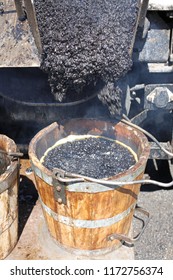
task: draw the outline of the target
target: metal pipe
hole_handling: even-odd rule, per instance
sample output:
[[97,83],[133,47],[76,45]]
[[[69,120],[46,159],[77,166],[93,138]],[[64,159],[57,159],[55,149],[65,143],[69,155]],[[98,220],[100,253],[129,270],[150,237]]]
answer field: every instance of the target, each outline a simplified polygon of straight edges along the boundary
[[64,178],[60,176],[58,176],[56,177],[59,182],[64,183],[69,183],[67,184],[73,183],[86,182],[86,181],[94,183],[96,183],[109,186],[117,186],[115,185],[121,186],[126,185],[143,184],[153,184],[159,186],[163,188],[169,188],[173,186],[173,181],[172,181],[168,183],[164,183],[154,180],[147,179],[132,181],[126,181],[124,182],[120,181],[116,181],[112,180],[110,181],[102,179],[97,179],[89,177],[71,173],[67,172],[64,172],[65,177],[66,176],[70,176],[73,178]]
[[18,19],[21,21],[27,20],[26,19],[26,14],[23,8],[22,1],[23,0],[14,0],[15,5],[17,14],[18,15]]
[[143,27],[145,22],[145,18],[146,16],[149,3],[149,0],[143,0],[142,2],[140,15],[139,24],[140,27]]
[[0,154],[4,154],[10,156],[18,157],[22,157],[23,155],[23,153],[19,152],[8,152],[1,149],[0,150]]
[[134,124],[129,121],[125,120],[126,119],[121,119],[122,122],[134,128],[139,130],[153,140],[159,147],[162,151],[168,155],[173,158],[173,153],[170,152],[163,147],[161,145],[157,139],[151,134],[147,131],[137,125]]
[[136,85],[134,87],[130,88],[131,93],[133,91],[137,91],[145,88],[145,84],[140,84]]
[[37,102],[32,102],[20,101],[6,95],[1,92],[0,93],[0,97],[11,102],[14,102],[21,105],[24,105],[36,107],[40,106],[41,107],[57,107],[72,106],[81,104],[90,100],[97,96],[98,92],[97,92],[90,96],[76,101],[63,103],[55,103],[49,102],[51,103]]

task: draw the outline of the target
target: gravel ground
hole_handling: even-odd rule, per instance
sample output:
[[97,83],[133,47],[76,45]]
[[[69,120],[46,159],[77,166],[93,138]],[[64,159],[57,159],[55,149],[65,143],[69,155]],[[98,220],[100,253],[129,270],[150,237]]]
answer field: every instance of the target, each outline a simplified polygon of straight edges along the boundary
[[[138,198],[138,204],[150,212],[151,218],[143,234],[140,239],[135,245],[135,259],[143,260],[148,259],[168,260],[173,259],[173,226],[172,222],[173,218],[173,198],[173,189],[160,189],[155,186],[147,185],[141,188],[140,194]],[[166,161],[162,162],[159,162],[159,171],[157,172],[155,171],[150,161],[146,170],[152,178],[163,182],[167,182],[171,181],[171,179]],[[136,225],[136,221],[134,224]]]
[[0,15],[0,67],[39,67],[40,64],[38,52],[31,32],[29,26],[28,21],[21,22],[17,20],[17,13],[15,13],[15,6],[14,1],[8,0],[0,1],[0,3],[3,3],[4,14]]

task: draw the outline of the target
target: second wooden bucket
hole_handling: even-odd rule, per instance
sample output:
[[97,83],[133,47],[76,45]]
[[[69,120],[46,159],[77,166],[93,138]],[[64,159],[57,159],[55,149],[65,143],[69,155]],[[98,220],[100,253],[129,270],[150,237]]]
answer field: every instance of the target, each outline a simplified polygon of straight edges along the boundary
[[4,259],[13,249],[17,242],[18,238],[18,195],[19,173],[19,163],[17,159],[13,161],[11,159],[8,155],[8,153],[16,153],[17,148],[13,140],[4,135],[0,135],[0,194],[0,259]]

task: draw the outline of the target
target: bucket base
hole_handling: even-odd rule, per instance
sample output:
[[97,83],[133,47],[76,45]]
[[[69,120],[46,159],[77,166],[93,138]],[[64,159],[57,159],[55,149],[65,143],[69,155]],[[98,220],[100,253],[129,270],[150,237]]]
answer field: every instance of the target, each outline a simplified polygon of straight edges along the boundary
[[[104,255],[104,260],[106,256],[106,255],[112,253],[116,250],[120,248],[122,246],[120,242],[119,244],[121,245],[117,245],[111,248],[102,249],[92,250],[82,250],[74,248],[67,247],[63,245],[53,238],[51,237],[54,242],[55,243],[57,247],[61,248],[61,250],[65,251],[70,254],[72,255],[76,255],[76,257],[81,257],[85,259],[85,258],[90,259],[102,259]],[[45,229],[46,231],[48,230],[46,229]],[[49,232],[48,233],[49,235]]]
[[27,222],[20,238],[17,245],[10,255],[5,259],[10,260],[56,260],[54,259],[61,260],[73,260],[94,259],[103,260],[101,259],[110,260],[134,260],[134,247],[130,248],[125,246],[122,246],[112,252],[106,253],[103,250],[103,254],[93,254],[95,255],[87,254],[82,254],[85,253],[79,250],[74,250],[77,252],[70,251],[65,249],[54,242],[49,233],[43,216],[41,206],[38,200],[37,203],[33,209],[31,214]]

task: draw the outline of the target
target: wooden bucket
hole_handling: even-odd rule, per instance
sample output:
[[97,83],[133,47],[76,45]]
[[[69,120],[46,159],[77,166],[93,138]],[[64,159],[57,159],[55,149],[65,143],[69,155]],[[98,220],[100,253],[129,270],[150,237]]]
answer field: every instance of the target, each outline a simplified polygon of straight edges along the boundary
[[100,254],[109,252],[122,245],[121,238],[115,239],[108,238],[114,233],[122,235],[128,236],[140,188],[139,184],[128,185],[128,183],[122,187],[116,185],[112,187],[105,186],[101,184],[89,182],[75,183],[66,184],[62,190],[62,185],[56,179],[50,171],[41,164],[40,160],[46,150],[59,140],[70,134],[93,134],[102,135],[106,133],[111,138],[116,139],[131,147],[138,157],[138,161],[131,169],[110,178],[107,180],[132,181],[142,179],[149,154],[149,147],[147,139],[142,133],[122,123],[114,124],[108,122],[91,120],[82,120],[78,119],[69,121],[62,126],[54,123],[40,131],[32,140],[29,146],[29,154],[35,175],[36,184],[45,219],[51,236],[62,246],[67,249],[71,249],[75,252],[81,252],[87,254],[95,253]]
[[15,153],[17,148],[13,140],[4,135],[0,135],[0,151],[1,149],[0,158],[0,166],[5,169],[0,173],[0,233],[0,259],[4,259],[13,249],[17,242],[18,238],[18,195],[19,169],[19,165],[18,160],[11,161],[9,157],[4,153],[2,151],[13,153]]

